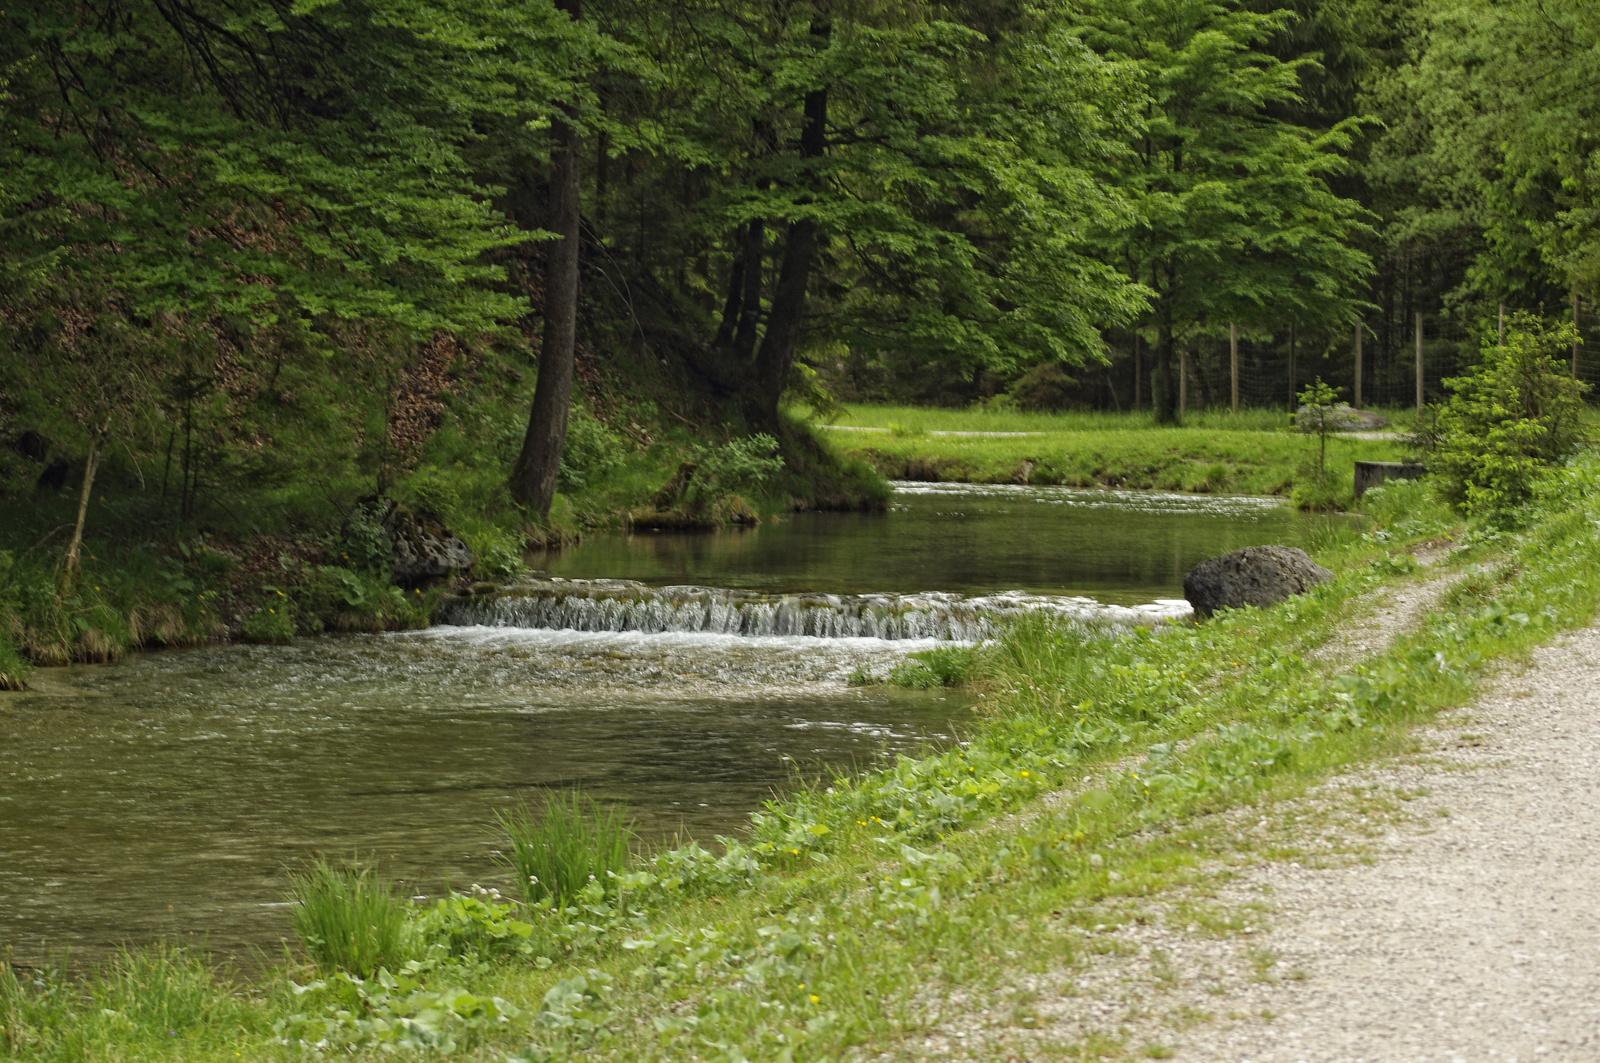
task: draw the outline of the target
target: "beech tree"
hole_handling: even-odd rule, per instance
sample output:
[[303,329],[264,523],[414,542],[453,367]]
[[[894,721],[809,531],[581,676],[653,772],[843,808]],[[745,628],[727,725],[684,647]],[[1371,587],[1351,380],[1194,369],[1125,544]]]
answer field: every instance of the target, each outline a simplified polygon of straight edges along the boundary
[[1142,128],[1107,176],[1130,196],[1137,223],[1129,230],[1107,233],[1103,246],[1128,275],[1151,290],[1150,310],[1142,323],[1157,333],[1151,376],[1157,420],[1177,418],[1176,343],[1196,330],[1231,323],[1267,325],[1286,320],[1307,324],[1351,320],[1371,263],[1355,241],[1368,230],[1364,209],[1330,190],[1327,178],[1343,169],[1356,119],[1348,119],[1318,133],[1272,115],[1272,104],[1298,99],[1299,70],[1311,60],[1280,61],[1259,47],[1290,18],[1288,12],[1257,13],[1214,0],[1085,0],[1082,38],[1098,52],[1135,70],[1144,95]]

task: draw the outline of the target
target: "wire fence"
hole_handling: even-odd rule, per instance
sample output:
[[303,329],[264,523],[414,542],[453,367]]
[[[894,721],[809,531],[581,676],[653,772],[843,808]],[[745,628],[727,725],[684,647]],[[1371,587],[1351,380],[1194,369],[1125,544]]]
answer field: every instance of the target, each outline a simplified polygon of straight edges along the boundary
[[[1410,314],[1410,319],[1369,321],[1342,334],[1304,332],[1290,325],[1272,331],[1199,336],[1181,343],[1178,354],[1180,404],[1192,409],[1233,406],[1235,361],[1237,365],[1237,403],[1241,408],[1296,409],[1298,392],[1319,378],[1334,388],[1339,400],[1361,408],[1415,408],[1444,401],[1451,392],[1447,382],[1477,366],[1483,346],[1497,342],[1502,320],[1509,321],[1518,307],[1483,315]],[[1142,339],[1126,334],[1106,337],[1114,353],[1097,405],[1147,407],[1151,404],[1150,353]],[[1600,403],[1600,309],[1585,302],[1578,307],[1579,341],[1568,356],[1575,376],[1590,386],[1587,401]],[[1572,322],[1573,307],[1555,313],[1541,306],[1528,311],[1553,322]]]

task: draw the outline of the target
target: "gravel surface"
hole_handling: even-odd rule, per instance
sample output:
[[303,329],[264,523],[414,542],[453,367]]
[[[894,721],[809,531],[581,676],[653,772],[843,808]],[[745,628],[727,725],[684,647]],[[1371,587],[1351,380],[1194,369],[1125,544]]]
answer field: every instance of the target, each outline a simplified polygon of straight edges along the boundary
[[1379,774],[1373,781],[1399,789],[1428,790],[1410,824],[1385,838],[1375,863],[1328,870],[1274,864],[1250,874],[1248,885],[1272,904],[1276,929],[1257,936],[1253,947],[1277,957],[1273,967],[1305,976],[1258,981],[1230,1008],[1258,1018],[1199,1027],[1178,1039],[1176,1058],[1290,1063],[1554,1060],[1600,1062],[1600,631],[1591,628],[1538,653],[1526,673],[1505,677],[1496,691],[1426,735],[1436,750],[1434,758]]
[[[1134,921],[1109,935],[1066,985],[1040,986],[1053,1001],[1043,1009],[1058,1038],[1082,1045],[1101,1037],[1159,1058],[1237,1063],[1475,1063],[1534,1061],[1600,1062],[1600,630],[1590,628],[1536,653],[1529,669],[1507,677],[1470,709],[1446,714],[1421,736],[1427,752],[1406,762],[1335,781],[1276,823],[1236,824],[1308,854],[1294,861],[1243,867],[1210,903],[1234,914],[1233,925],[1214,935],[1188,923],[1184,897],[1163,897],[1139,905]],[[1399,817],[1376,811],[1387,795],[1405,798]]]

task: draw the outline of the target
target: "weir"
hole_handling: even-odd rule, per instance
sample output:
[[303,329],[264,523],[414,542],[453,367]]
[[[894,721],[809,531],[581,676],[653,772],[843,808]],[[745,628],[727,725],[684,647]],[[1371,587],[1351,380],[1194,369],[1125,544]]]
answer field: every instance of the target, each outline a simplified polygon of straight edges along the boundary
[[744,636],[806,636],[823,638],[934,639],[970,642],[988,638],[1006,620],[1031,613],[1042,613],[1064,619],[1122,626],[1150,623],[1189,615],[1190,606],[1182,599],[1163,599],[1137,606],[1108,605],[1085,597],[1035,595],[1017,591],[978,596],[941,593],[840,595],[830,594],[764,594],[757,592],[693,586],[650,587],[634,581],[555,579],[520,583],[491,594],[447,599],[438,615],[441,622],[452,625],[611,632],[698,632]]

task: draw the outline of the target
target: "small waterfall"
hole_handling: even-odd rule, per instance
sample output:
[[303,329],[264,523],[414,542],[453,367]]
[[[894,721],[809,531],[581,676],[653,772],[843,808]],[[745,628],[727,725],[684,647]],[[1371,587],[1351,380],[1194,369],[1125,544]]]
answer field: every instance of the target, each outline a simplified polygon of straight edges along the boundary
[[608,632],[700,632],[747,636],[866,637],[889,640],[926,639],[977,641],[989,636],[1006,619],[1033,612],[1044,612],[1067,619],[1124,625],[1153,622],[1189,614],[1187,601],[1163,600],[1136,607],[1109,606],[1087,598],[1031,595],[1019,591],[972,597],[943,593],[844,595],[818,594],[769,595],[753,592],[690,586],[654,588],[632,581],[547,579],[518,584],[490,594],[446,599],[438,619],[444,624]]

